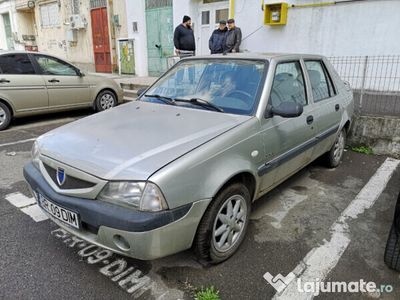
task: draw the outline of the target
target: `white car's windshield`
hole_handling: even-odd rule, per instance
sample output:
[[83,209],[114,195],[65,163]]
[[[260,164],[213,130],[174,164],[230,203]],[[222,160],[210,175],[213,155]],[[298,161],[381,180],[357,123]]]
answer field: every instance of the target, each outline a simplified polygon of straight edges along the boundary
[[144,101],[186,106],[223,112],[245,115],[250,115],[254,113],[258,100],[258,94],[266,65],[264,61],[234,59],[230,60],[226,59],[194,59],[182,61],[164,76],[142,96],[140,100]]

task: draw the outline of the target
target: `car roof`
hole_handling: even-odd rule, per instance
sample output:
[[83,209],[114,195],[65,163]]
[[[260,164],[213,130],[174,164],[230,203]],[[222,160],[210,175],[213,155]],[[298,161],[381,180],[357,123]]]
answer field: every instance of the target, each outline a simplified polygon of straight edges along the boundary
[[325,56],[313,54],[290,53],[260,53],[244,52],[242,53],[229,53],[225,55],[222,54],[204,55],[188,57],[186,59],[194,58],[199,59],[207,59],[214,58],[231,59],[233,58],[238,59],[245,59],[260,60],[287,59],[306,58],[321,59]]
[[47,53],[43,53],[35,51],[31,51],[17,50],[1,50],[0,48],[0,55],[7,54],[22,54],[20,53],[24,54],[31,53],[38,54],[38,53],[42,54],[46,54]]

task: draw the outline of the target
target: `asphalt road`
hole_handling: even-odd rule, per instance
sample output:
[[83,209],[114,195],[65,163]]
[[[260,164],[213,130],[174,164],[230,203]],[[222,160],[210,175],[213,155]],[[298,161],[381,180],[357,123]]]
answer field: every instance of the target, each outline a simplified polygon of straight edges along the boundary
[[[372,281],[379,285],[390,285],[394,290],[390,292],[322,293],[316,299],[369,299],[373,298],[400,299],[400,289],[399,274],[388,269],[383,262],[383,253],[392,218],[400,180],[400,173],[397,169],[371,208],[367,209],[348,222],[345,248],[333,241],[334,231],[332,226],[357,197],[377,170],[385,161],[385,157],[369,156],[347,151],[342,164],[335,170],[326,169],[320,161],[315,162],[255,203],[247,237],[236,255],[222,264],[210,267],[197,262],[191,250],[156,261],[146,262],[125,258],[102,250],[75,239],[65,233],[49,220],[33,220],[37,215],[28,208],[33,208],[34,204],[15,206],[9,200],[14,197],[29,202],[30,195],[22,175],[22,167],[30,158],[30,149],[34,138],[54,128],[90,114],[90,110],[17,120],[9,130],[0,132],[0,299],[122,299],[126,298],[155,299],[190,299],[197,288],[215,286],[220,292],[221,299],[271,299],[277,292],[263,277],[266,272],[285,276],[303,264],[308,264],[322,272],[327,257],[336,257],[325,277],[325,281]],[[327,255],[324,260],[310,254],[316,253],[326,246]]]

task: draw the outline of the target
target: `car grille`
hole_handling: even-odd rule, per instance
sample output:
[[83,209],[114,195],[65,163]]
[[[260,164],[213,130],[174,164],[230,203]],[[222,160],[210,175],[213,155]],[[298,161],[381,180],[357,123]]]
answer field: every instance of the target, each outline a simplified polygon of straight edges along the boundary
[[55,184],[61,188],[66,190],[71,189],[81,189],[90,188],[96,185],[95,183],[90,182],[76,178],[66,174],[66,178],[64,183],[61,187],[58,183],[57,178],[57,170],[44,163],[43,164],[48,174]]

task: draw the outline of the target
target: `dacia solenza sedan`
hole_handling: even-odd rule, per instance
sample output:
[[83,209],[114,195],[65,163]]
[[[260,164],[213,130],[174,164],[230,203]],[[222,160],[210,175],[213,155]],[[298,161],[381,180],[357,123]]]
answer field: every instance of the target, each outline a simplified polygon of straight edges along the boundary
[[192,247],[199,257],[212,263],[218,263],[228,258],[236,251],[243,240],[248,226],[251,204],[293,174],[320,156],[324,156],[330,168],[338,166],[341,160],[353,112],[353,97],[349,86],[342,81],[325,57],[310,55],[279,55],[233,54],[189,58],[181,60],[133,102],[80,120],[54,130],[38,138],[32,149],[32,162],[25,166],[24,174],[41,208],[61,227],[82,239],[121,254],[144,260],[149,260],[169,255]]
[[76,67],[56,57],[42,53],[18,51],[0,51],[0,131],[8,127],[13,117],[21,117],[31,115],[92,107],[99,112],[113,107],[123,100],[123,90],[115,81],[101,76],[85,74]]

